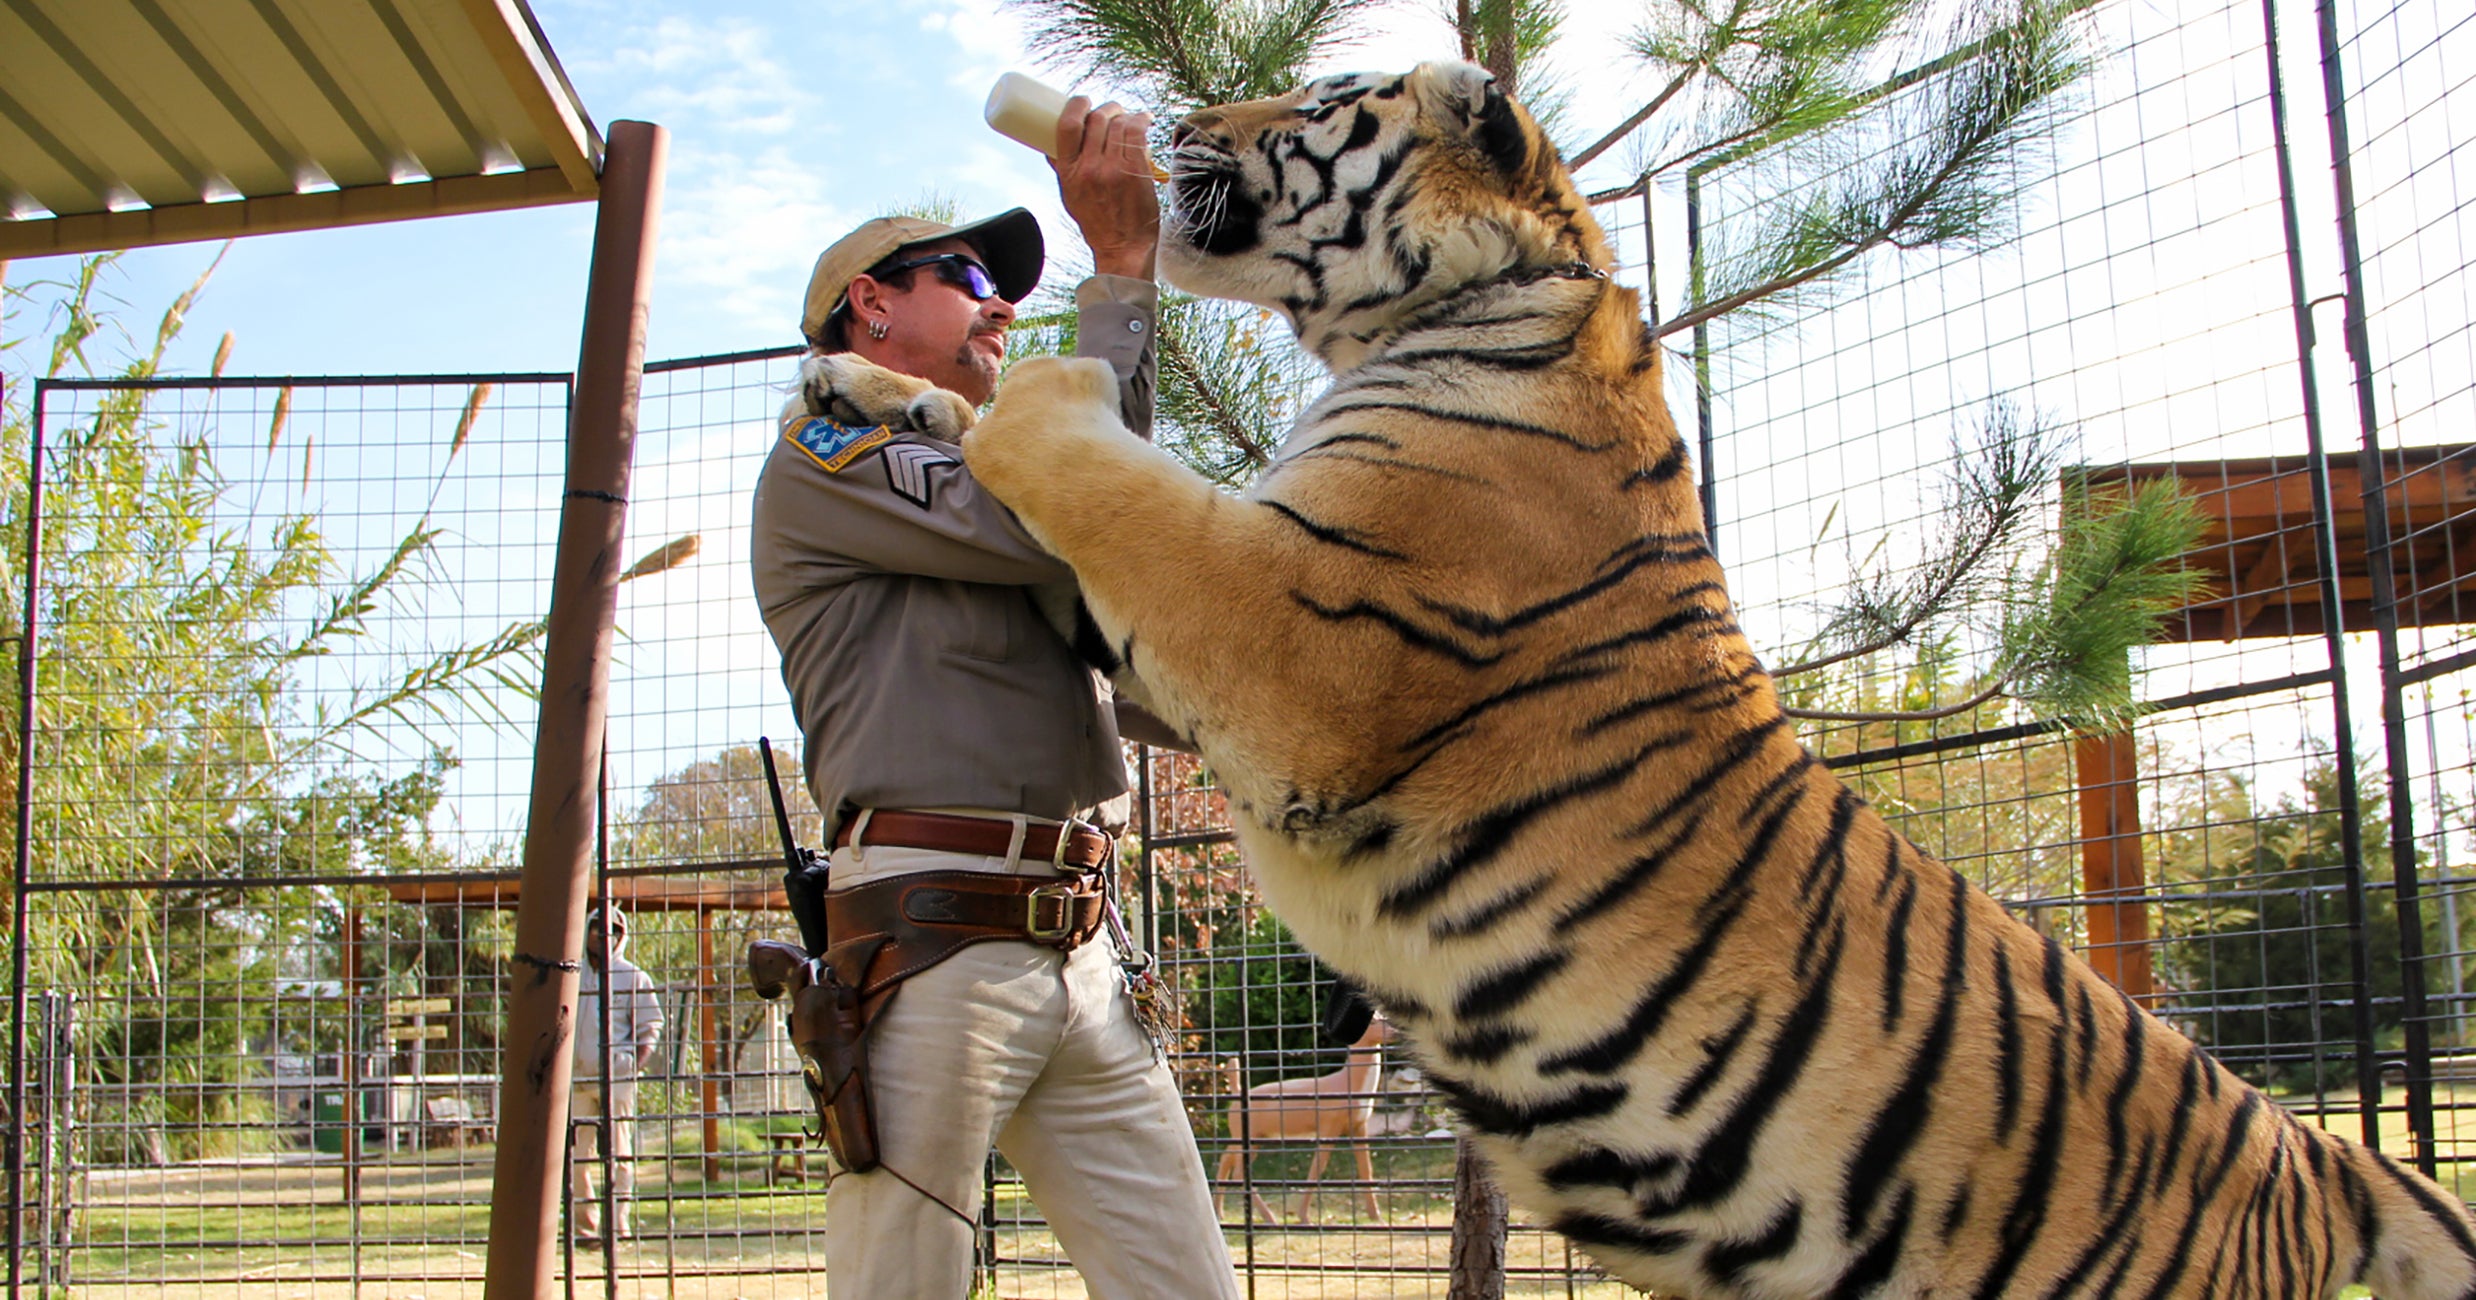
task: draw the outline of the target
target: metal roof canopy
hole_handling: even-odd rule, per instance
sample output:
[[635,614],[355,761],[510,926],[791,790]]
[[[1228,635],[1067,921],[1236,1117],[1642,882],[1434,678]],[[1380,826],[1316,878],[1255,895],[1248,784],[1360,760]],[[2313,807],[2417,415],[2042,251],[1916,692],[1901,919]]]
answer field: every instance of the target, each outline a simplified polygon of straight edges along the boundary
[[579,201],[596,197],[604,144],[523,0],[0,0],[0,259],[73,253]]

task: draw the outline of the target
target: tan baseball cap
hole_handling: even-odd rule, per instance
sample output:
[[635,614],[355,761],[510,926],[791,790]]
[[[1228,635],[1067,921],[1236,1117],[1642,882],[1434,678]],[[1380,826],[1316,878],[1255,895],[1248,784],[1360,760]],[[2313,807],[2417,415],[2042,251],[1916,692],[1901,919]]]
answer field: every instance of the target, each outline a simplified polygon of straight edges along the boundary
[[842,305],[850,282],[893,254],[910,246],[947,238],[963,238],[979,250],[1002,299],[1020,303],[1038,283],[1044,265],[1044,240],[1036,220],[1028,210],[1017,207],[987,218],[957,226],[910,216],[885,216],[869,220],[825,250],[815,264],[806,294],[801,330],[803,337],[816,340],[830,314]]

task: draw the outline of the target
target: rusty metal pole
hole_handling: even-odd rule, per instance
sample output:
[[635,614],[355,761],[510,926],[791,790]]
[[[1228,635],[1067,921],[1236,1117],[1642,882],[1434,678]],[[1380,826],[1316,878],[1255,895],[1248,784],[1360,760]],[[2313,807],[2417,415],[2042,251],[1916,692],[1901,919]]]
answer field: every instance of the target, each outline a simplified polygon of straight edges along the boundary
[[720,1059],[717,1008],[718,994],[710,909],[700,907],[695,910],[698,951],[698,996],[701,1061],[702,1135],[705,1153],[702,1169],[704,1182],[709,1186],[720,1181],[721,1172],[719,1157],[721,1137],[719,1114],[721,1102],[717,1063]]
[[588,902],[609,666],[666,139],[663,129],[649,122],[612,122],[604,162],[569,439],[569,452],[545,644],[541,707],[507,1002],[507,1018],[484,1300],[552,1300],[556,1276],[557,1222],[585,912]]
[[344,1045],[340,1071],[345,1125],[341,1135],[343,1201],[354,1224],[353,1236],[357,1242],[361,1195],[362,1127],[361,1073],[363,1064],[365,1007],[362,983],[363,916],[357,902],[347,904],[342,953]]

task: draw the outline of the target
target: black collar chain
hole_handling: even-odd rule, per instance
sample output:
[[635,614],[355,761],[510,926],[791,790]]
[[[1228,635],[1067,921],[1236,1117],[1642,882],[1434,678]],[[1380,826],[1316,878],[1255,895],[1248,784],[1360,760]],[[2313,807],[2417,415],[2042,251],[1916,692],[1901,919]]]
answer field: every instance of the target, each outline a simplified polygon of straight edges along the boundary
[[1489,284],[1507,284],[1515,286],[1528,286],[1549,278],[1562,278],[1575,280],[1608,279],[1608,272],[1579,260],[1559,265],[1525,268],[1507,272],[1495,280],[1472,286],[1476,288]]

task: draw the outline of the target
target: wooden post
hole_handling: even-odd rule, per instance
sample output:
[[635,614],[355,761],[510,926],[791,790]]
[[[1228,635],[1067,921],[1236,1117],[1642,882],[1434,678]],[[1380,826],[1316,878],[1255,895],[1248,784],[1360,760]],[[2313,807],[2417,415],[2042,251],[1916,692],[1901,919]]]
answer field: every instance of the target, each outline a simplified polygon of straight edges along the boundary
[[2081,823],[2083,892],[2086,900],[2089,963],[2105,978],[2145,1007],[2153,996],[2148,904],[2141,898],[2146,889],[2137,788],[2137,754],[2129,731],[2077,738],[2074,745]]
[[552,1300],[557,1273],[557,1231],[584,925],[590,887],[612,638],[631,467],[666,134],[650,122],[612,122],[605,156],[569,437],[567,468],[544,649],[544,675],[507,1002],[507,1019],[484,1300]]
[[720,1086],[715,1071],[720,1056],[716,1008],[717,988],[709,909],[700,907],[695,910],[698,948],[698,997],[700,1028],[704,1156],[703,1179],[709,1185],[720,1181]]
[[1457,1139],[1448,1300],[1503,1300],[1508,1230],[1508,1207],[1505,1195],[1488,1177],[1486,1167],[1467,1137]]

